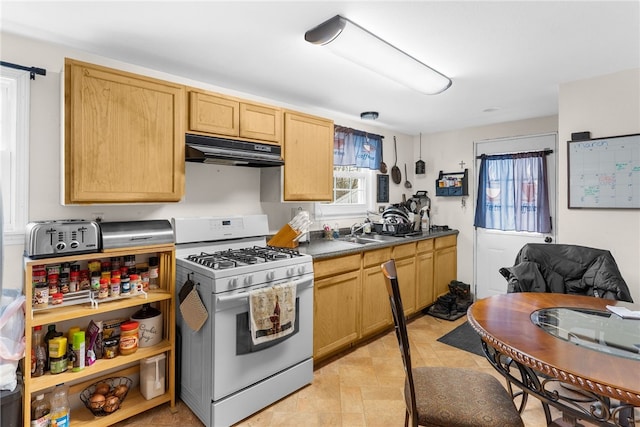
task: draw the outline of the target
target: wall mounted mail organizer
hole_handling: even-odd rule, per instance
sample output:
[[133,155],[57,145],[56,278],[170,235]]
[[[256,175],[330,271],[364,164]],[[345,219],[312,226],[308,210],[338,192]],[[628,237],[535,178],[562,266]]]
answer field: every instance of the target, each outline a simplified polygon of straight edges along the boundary
[[629,135],[574,141],[567,141],[568,165],[568,208],[640,208],[640,134]]

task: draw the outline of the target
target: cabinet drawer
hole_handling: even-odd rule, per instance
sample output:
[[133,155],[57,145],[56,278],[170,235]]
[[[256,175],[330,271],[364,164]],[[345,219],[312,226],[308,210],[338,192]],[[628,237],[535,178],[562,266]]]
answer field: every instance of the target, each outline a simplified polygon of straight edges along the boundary
[[428,239],[426,240],[422,240],[417,242],[417,251],[415,251],[419,253],[421,252],[425,252],[432,251],[434,248],[434,239]]
[[361,255],[359,254],[345,256],[314,262],[314,275],[316,279],[332,275],[334,275],[346,272],[360,269],[361,265]]
[[456,245],[457,236],[455,235],[451,235],[447,236],[441,237],[435,239],[435,250]]
[[392,255],[393,253],[393,258],[398,259],[416,255],[415,254],[416,250],[416,244],[414,243],[405,244],[396,246],[393,247]]
[[387,261],[391,258],[391,248],[386,248],[382,249],[369,251],[364,252],[363,259],[364,267],[377,266]]

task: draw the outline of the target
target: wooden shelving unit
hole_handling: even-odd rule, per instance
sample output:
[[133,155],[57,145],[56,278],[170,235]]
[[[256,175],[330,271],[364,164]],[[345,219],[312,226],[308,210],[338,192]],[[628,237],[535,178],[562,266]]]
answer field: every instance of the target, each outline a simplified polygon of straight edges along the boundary
[[[175,248],[172,244],[145,246],[107,251],[99,253],[41,259],[25,259],[24,267],[26,304],[25,309],[25,329],[27,356],[24,360],[24,373],[23,414],[25,422],[30,419],[31,401],[36,394],[48,392],[56,385],[63,383],[69,385],[70,396],[73,397],[91,384],[102,379],[114,376],[134,376],[139,370],[139,361],[145,358],[166,353],[165,393],[148,401],[142,396],[138,387],[134,387],[128,394],[120,409],[104,417],[95,417],[80,401],[80,407],[71,411],[71,426],[108,426],[156,406],[170,402],[171,408],[175,408]],[[153,303],[163,314],[163,340],[155,346],[140,348],[134,353],[129,355],[120,355],[112,359],[100,359],[80,372],[69,371],[54,375],[48,372],[39,377],[31,377],[31,353],[33,327],[39,325],[46,329],[46,325],[76,319],[81,327],[85,328],[93,317],[106,313],[114,313],[115,318],[123,310],[141,306],[145,303]],[[147,256],[157,256],[159,260],[159,288],[137,296],[101,302],[96,306],[89,303],[65,306],[50,306],[46,309],[32,310],[32,272],[34,266],[78,262],[82,264],[91,259],[107,260],[111,257],[126,255]],[[77,406],[72,402],[71,407]]]

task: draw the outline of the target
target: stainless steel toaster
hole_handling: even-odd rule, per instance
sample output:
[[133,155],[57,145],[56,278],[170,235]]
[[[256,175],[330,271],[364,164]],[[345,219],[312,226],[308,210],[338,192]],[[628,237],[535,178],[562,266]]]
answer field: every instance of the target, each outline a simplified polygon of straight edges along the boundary
[[94,221],[89,221],[77,219],[63,220],[39,221],[29,223],[26,228],[26,242],[25,255],[32,258],[40,258],[60,256],[75,254],[99,252],[100,247],[100,230],[98,224]]

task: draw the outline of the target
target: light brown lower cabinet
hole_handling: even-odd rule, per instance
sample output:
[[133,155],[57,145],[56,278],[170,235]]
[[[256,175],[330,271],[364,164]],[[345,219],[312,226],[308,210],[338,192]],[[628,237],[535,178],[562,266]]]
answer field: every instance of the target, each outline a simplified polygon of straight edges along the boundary
[[416,242],[396,246],[393,246],[392,255],[395,260],[400,292],[405,316],[408,316],[416,312],[416,304],[415,259]]
[[435,239],[434,272],[434,298],[449,292],[448,286],[451,281],[457,279],[457,256],[456,235],[450,235]]
[[[315,287],[314,292],[314,360],[318,362],[357,344],[365,339],[392,327],[393,323],[386,286],[386,281],[379,265],[390,259],[395,259],[400,289],[405,315],[409,316],[432,304],[441,291],[447,293],[449,282],[457,277],[456,244],[456,234],[442,237],[424,240],[327,259],[314,262]],[[433,288],[439,284],[441,288]]]
[[430,305],[435,301],[434,294],[434,255],[433,251],[434,243],[434,239],[428,239],[417,242],[416,255],[416,277],[415,281],[416,289],[416,298],[417,310],[420,310]]
[[362,292],[361,329],[361,337],[364,338],[381,331],[391,326],[393,322],[386,285],[386,280],[379,265],[391,258],[391,248],[385,248],[364,252],[363,256]]
[[314,263],[315,280],[314,287],[314,359],[321,359],[327,356],[347,347],[359,338],[359,295],[361,284],[361,269],[360,254],[320,261]]

